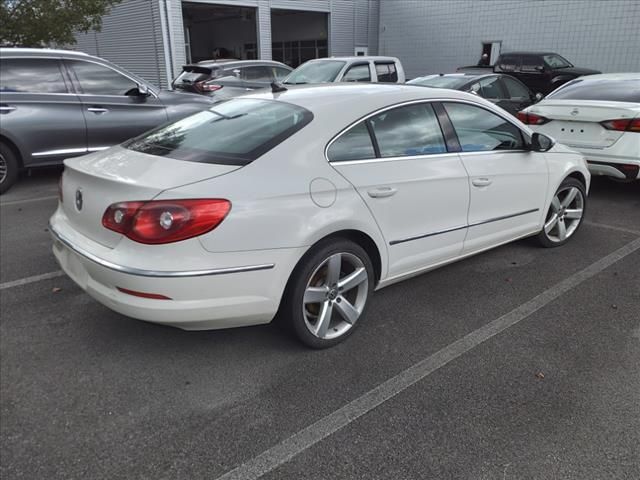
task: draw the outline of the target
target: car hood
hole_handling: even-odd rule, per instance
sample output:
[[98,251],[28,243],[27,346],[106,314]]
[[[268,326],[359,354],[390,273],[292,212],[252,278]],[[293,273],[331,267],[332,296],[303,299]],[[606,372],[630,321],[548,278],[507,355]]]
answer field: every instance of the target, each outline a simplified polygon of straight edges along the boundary
[[592,69],[577,67],[570,67],[568,68],[564,68],[555,70],[556,72],[561,73],[565,73],[578,76],[587,75],[597,74],[601,74],[602,72]]
[[161,90],[158,95],[162,103],[167,106],[180,105],[187,104],[204,109],[213,104],[212,100],[210,97],[202,95],[184,92]]

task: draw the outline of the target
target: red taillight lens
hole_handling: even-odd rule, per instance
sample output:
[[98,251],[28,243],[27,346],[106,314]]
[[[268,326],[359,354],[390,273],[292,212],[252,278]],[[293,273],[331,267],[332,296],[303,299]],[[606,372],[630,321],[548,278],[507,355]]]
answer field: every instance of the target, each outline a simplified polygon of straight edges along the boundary
[[142,292],[128,289],[120,287],[115,287],[121,292],[130,295],[142,298],[161,300],[171,300],[171,298],[161,294],[150,293],[146,292]]
[[204,234],[212,230],[220,224],[230,211],[231,203],[224,199],[189,199],[185,200],[167,200],[143,202],[123,202],[114,204],[108,207],[103,216],[102,222],[104,227],[122,234],[139,243],[152,244],[162,244],[176,242]]
[[621,131],[640,132],[640,118],[636,118],[634,119],[616,119],[604,121],[600,123],[605,129],[610,130]]
[[207,92],[214,92],[224,87],[221,85],[213,84],[209,84],[205,82],[198,82],[197,81],[196,86],[200,91]]
[[551,120],[545,117],[538,115],[521,111],[517,113],[517,118],[524,123],[530,125],[542,125],[547,123],[551,121]]

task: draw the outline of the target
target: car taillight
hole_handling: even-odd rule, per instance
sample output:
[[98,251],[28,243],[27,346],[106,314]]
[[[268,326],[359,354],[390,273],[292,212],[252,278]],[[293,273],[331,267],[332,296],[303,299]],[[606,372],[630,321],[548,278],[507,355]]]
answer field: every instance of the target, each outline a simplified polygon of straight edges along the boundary
[[551,120],[545,117],[538,115],[521,111],[517,113],[517,118],[524,123],[530,125],[542,125],[547,123],[551,121]]
[[640,132],[640,118],[633,119],[616,119],[604,121],[599,123],[607,130],[623,131],[636,132]]
[[221,85],[213,84],[209,84],[203,81],[202,82],[198,82],[197,81],[196,86],[200,91],[207,92],[214,92],[224,87]]
[[173,200],[121,202],[110,205],[106,210],[102,219],[103,226],[108,229],[124,235],[136,242],[148,244],[162,244],[180,241],[207,233],[215,228],[224,220],[231,208],[231,202],[224,199],[187,199],[185,200]]

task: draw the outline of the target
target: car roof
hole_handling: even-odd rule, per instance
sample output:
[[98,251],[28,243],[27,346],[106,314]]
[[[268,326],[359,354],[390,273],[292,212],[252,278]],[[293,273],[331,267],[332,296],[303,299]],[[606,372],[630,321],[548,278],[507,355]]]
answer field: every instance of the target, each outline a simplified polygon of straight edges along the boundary
[[280,62],[268,60],[241,60],[221,59],[219,60],[206,60],[195,63],[189,64],[187,66],[213,67],[218,66],[222,67],[235,66],[265,65],[282,66],[288,66]]
[[340,122],[347,117],[354,120],[376,110],[396,104],[418,100],[441,99],[453,99],[470,100],[476,103],[485,102],[473,95],[458,91],[401,84],[357,83],[334,83],[327,84],[288,86],[286,91],[275,93],[268,90],[243,95],[238,101],[251,98],[269,100],[277,100],[293,104],[309,110],[321,121]]
[[7,56],[50,56],[54,57],[65,56],[80,56],[85,58],[91,56],[86,53],[78,51],[61,49],[52,49],[44,48],[40,49],[36,48],[25,48],[3,47],[0,50],[0,55]]
[[503,52],[502,55],[512,55],[510,54],[519,55],[558,55],[563,56],[555,52],[543,51],[544,52],[537,51],[531,52],[533,51],[511,51],[507,52]]
[[398,58],[389,56],[338,56],[336,57],[326,57],[308,60],[310,61],[308,62],[327,61],[334,60],[351,62],[349,61],[366,61],[370,60],[375,61],[399,62]]
[[588,81],[609,80],[636,80],[640,81],[640,73],[622,72],[618,73],[614,73],[598,74],[582,76],[578,77],[580,80],[588,82]]
[[424,79],[428,79],[440,77],[453,77],[472,80],[476,79],[480,79],[486,77],[500,76],[502,77],[506,75],[492,72],[488,73],[482,72],[456,72],[458,73],[437,74],[433,74],[425,75],[413,78],[412,80]]

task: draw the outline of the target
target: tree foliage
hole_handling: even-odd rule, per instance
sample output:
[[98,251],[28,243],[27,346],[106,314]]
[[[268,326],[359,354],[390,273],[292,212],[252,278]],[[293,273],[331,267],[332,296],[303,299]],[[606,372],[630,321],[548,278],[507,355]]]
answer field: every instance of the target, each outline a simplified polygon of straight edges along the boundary
[[91,30],[100,30],[103,17],[113,6],[122,0],[1,0],[0,9],[0,44],[7,46],[38,47],[71,44],[77,43],[74,37],[74,32],[87,32]]

